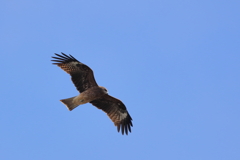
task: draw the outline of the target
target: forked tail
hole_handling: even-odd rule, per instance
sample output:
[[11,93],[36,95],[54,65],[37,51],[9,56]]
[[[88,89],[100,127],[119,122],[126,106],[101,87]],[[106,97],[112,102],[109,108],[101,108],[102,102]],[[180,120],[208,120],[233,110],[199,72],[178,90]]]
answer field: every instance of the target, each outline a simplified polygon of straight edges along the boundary
[[76,97],[71,97],[71,98],[59,100],[65,105],[66,105],[66,106],[70,111],[77,107],[79,104],[74,103],[74,98]]

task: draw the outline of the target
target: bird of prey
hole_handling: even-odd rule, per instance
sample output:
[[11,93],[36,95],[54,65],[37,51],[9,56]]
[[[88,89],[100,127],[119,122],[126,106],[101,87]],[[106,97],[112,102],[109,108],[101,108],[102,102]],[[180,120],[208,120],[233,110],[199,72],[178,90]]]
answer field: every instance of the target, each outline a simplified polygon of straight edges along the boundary
[[107,92],[106,88],[99,86],[98,85],[95,80],[92,69],[86,65],[80,62],[71,55],[67,55],[63,53],[61,55],[55,53],[56,57],[52,57],[54,62],[58,63],[52,63],[58,66],[70,75],[71,79],[74,84],[76,88],[80,93],[78,96],[60,100],[70,111],[78,106],[86,103],[90,103],[105,112],[117,127],[118,133],[121,129],[121,133],[128,135],[128,132],[131,132],[132,119],[125,106],[122,101],[109,95]]

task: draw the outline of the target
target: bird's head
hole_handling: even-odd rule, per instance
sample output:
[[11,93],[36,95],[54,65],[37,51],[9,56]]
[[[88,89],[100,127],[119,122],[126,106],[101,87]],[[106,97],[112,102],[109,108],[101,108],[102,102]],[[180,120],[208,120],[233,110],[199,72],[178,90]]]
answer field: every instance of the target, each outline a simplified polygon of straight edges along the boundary
[[104,93],[108,94],[108,92],[106,88],[101,86],[100,87],[104,92]]

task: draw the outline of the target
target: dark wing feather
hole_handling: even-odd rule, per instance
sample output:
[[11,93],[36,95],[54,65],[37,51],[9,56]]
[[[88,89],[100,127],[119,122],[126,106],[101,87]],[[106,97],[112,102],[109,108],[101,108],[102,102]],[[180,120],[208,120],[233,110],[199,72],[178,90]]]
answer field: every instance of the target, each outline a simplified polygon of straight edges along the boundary
[[86,65],[80,62],[70,55],[69,56],[63,53],[62,54],[62,55],[54,53],[54,54],[59,57],[51,57],[55,59],[51,61],[57,62],[58,63],[53,63],[61,68],[69,74],[71,75],[71,77],[72,81],[79,92],[82,92],[94,86],[97,86],[97,84],[94,78],[93,71]]
[[102,97],[101,98],[90,102],[93,105],[107,113],[107,114],[112,121],[113,121],[115,126],[117,126],[118,133],[121,129],[122,134],[124,134],[128,135],[128,132],[131,132],[132,120],[132,119],[127,110],[124,104],[119,100],[113,97],[106,94]]

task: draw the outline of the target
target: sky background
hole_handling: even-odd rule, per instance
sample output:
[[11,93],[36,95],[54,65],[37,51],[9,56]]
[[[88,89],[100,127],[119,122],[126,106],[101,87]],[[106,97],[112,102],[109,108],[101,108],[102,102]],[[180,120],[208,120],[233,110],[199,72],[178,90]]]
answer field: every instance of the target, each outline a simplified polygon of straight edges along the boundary
[[[240,51],[240,0],[170,0],[150,0],[146,1],[138,0],[129,1],[95,0],[90,1],[76,0],[65,1],[61,0],[1,0],[0,5],[0,27],[1,81],[0,142],[0,159],[7,160],[23,159],[28,160],[80,160],[121,160],[126,159],[147,160],[240,160],[240,155]],[[121,135],[106,114],[90,104],[83,105],[70,112],[59,100],[78,95],[77,91],[70,80],[70,76],[56,66],[51,64],[51,56],[61,52],[72,55],[81,62],[86,64],[94,70],[95,77],[98,84],[107,88],[110,95],[122,100],[126,106],[133,119],[132,133],[127,136]]]

